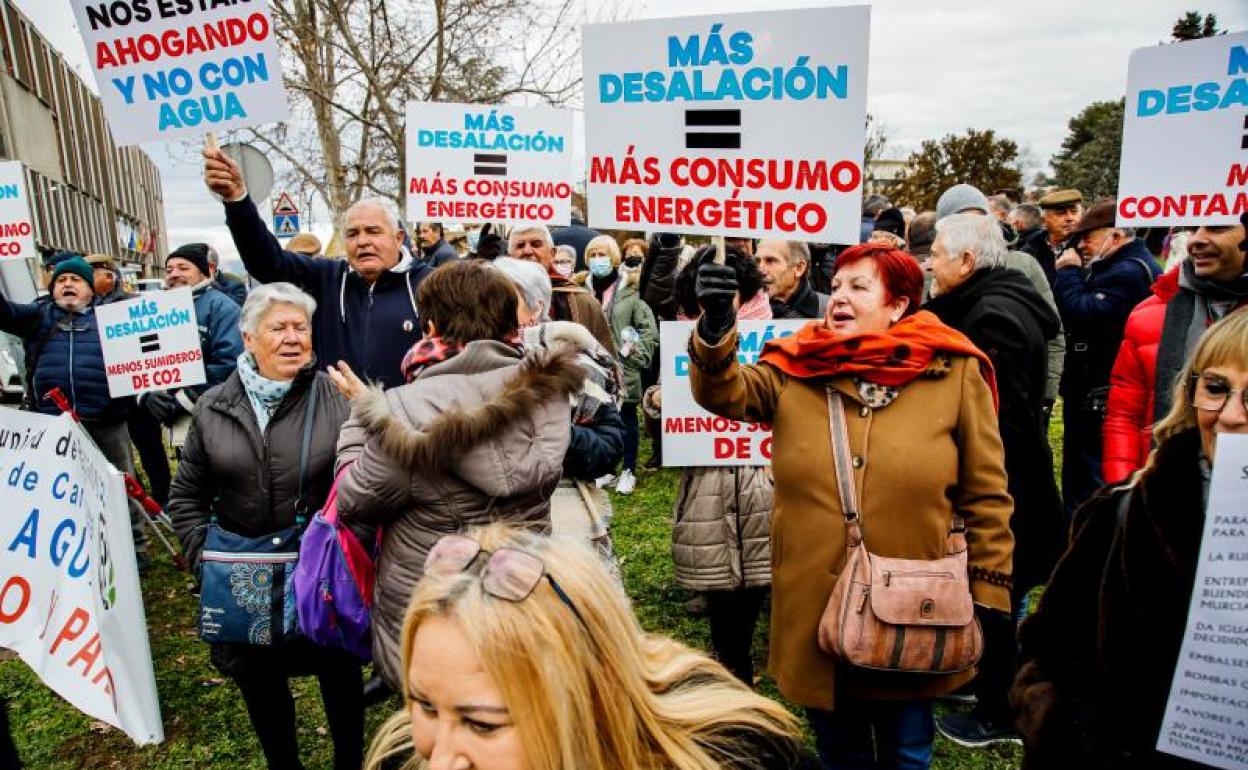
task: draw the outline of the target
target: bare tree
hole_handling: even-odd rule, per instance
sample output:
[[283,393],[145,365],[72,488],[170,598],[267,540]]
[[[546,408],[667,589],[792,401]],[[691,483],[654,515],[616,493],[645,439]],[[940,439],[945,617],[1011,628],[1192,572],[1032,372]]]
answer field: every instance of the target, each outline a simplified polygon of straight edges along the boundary
[[288,170],[288,181],[305,196],[311,190],[323,199],[333,214],[341,213],[354,199],[373,194],[403,203],[405,105],[410,101],[446,101],[492,104],[517,101],[563,104],[580,94],[579,22],[572,0],[438,0],[396,3],[392,0],[271,0],[270,7],[282,48],[284,80],[292,105],[292,120],[277,126],[249,130],[250,138]]

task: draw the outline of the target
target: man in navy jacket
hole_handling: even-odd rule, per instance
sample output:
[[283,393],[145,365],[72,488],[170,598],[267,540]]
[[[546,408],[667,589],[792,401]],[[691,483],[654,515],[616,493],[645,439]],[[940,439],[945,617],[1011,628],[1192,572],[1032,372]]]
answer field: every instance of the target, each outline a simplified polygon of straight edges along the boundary
[[415,297],[418,284],[433,269],[401,249],[403,236],[393,204],[382,199],[365,199],[346,210],[344,231],[347,261],[318,259],[284,250],[265,225],[247,192],[238,165],[220,150],[205,150],[205,181],[209,189],[223,198],[227,224],[248,273],[261,283],[288,281],[300,287],[318,302],[313,324],[313,348],[321,367],[344,361],[362,378],[390,388],[405,383],[399,362],[422,333]]

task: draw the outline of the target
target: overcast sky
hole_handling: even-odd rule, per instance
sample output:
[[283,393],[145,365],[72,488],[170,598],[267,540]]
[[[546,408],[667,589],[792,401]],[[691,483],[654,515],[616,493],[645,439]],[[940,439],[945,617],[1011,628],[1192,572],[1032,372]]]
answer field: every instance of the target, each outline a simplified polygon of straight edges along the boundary
[[[1121,98],[1125,89],[1128,54],[1132,49],[1156,44],[1168,38],[1173,21],[1197,4],[1197,0],[1035,0],[1008,2],[981,0],[881,0],[872,3],[868,108],[889,130],[888,156],[903,157],[922,140],[972,128],[991,129],[1018,142],[1029,155],[1031,171],[1044,166],[1063,139],[1068,119],[1092,101]],[[161,168],[170,248],[189,241],[211,241],[225,257],[236,253],[224,225],[221,207],[205,192],[188,148],[153,144],[143,146]],[[700,14],[822,6],[837,3],[769,0],[631,0],[631,18],[641,19]],[[68,1],[14,0],[48,37],[93,84]],[[1248,28],[1248,3],[1243,0],[1199,0],[1200,11],[1216,13],[1222,28],[1238,32]],[[585,0],[589,17],[596,16],[597,0]]]

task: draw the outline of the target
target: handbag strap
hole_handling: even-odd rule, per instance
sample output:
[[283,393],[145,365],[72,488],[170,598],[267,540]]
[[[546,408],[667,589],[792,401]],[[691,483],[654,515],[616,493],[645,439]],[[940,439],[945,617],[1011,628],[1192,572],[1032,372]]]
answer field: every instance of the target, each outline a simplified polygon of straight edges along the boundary
[[306,401],[300,452],[299,469],[298,496],[295,503],[296,524],[301,525],[307,522],[308,507],[306,492],[307,473],[309,462],[311,438],[314,426],[314,415],[319,391],[314,377],[309,387],[309,393]]
[[850,446],[844,408],[841,394],[828,385],[826,392],[828,411],[830,442],[835,465],[837,485],[847,532],[847,547],[856,547],[863,542],[860,524],[860,512],[850,453]]

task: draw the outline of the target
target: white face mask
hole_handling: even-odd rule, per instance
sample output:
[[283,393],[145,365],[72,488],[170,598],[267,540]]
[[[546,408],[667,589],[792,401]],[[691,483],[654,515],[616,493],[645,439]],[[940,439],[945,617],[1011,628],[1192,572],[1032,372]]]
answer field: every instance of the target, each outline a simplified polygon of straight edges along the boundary
[[553,271],[565,278],[571,277],[574,265],[570,263],[553,263]]

